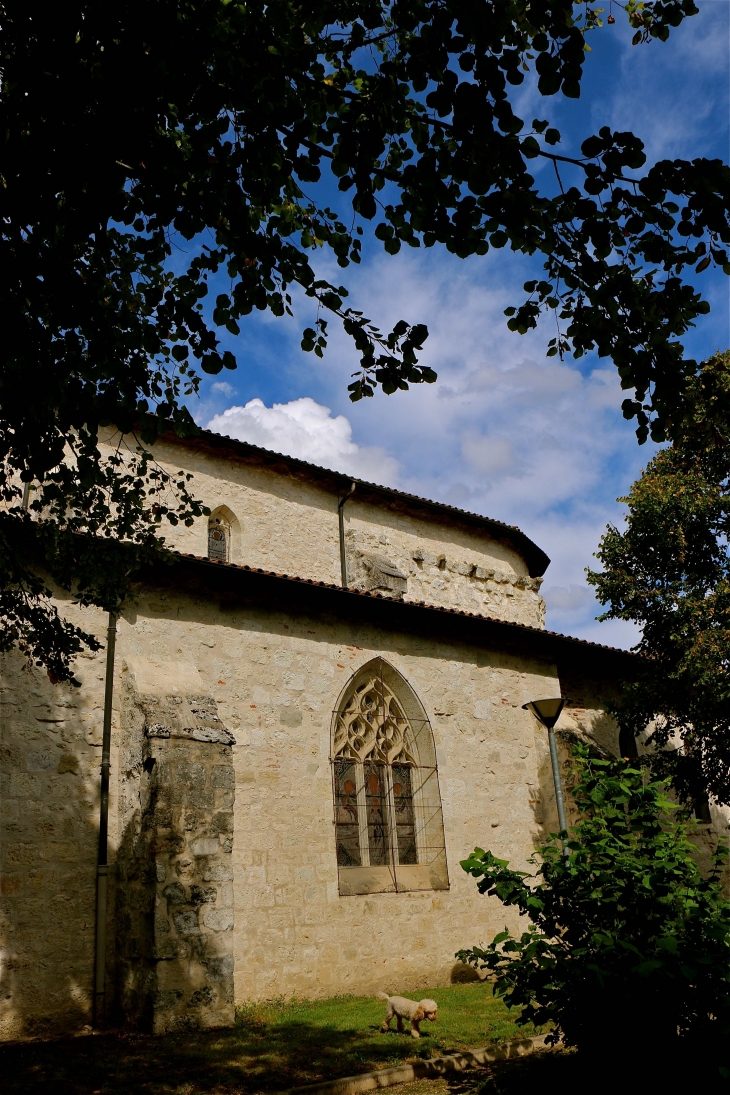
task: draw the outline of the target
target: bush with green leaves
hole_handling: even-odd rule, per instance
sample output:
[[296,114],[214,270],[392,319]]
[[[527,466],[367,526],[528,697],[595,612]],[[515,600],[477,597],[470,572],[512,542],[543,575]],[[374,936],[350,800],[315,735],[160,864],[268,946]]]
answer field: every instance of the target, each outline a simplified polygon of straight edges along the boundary
[[510,1007],[520,1008],[519,1024],[552,1025],[550,1040],[589,1050],[605,1045],[611,1030],[640,1034],[646,1045],[675,1057],[680,1048],[702,1048],[702,1057],[730,1077],[727,1036],[730,1031],[730,903],[724,895],[723,870],[728,850],[720,843],[707,873],[699,870],[697,845],[691,840],[692,826],[669,799],[665,782],[650,781],[645,769],[626,761],[596,759],[580,744],[573,753],[579,779],[572,792],[582,817],[566,838],[567,856],[560,835],[553,834],[537,849],[534,875],[510,869],[508,863],[477,847],[461,867],[477,879],[479,891],[519,910],[532,923],[519,937],[505,929],[486,947],[460,951],[457,957],[495,976],[495,990]]

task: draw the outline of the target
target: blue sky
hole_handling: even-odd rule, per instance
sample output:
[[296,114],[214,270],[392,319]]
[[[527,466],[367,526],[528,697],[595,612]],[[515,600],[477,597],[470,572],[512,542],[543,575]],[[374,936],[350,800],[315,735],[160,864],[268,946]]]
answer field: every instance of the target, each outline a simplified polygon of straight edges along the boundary
[[[508,332],[502,309],[522,301],[522,282],[536,270],[529,261],[503,250],[463,262],[441,250],[409,250],[390,258],[374,240],[365,244],[363,265],[340,271],[326,255],[318,269],[349,287],[351,303],[387,330],[400,318],[428,324],[430,334],[422,359],[439,373],[438,383],[350,404],[346,388],[358,360],[347,338],[331,323],[331,342],[323,363],[300,350],[301,329],[315,318],[311,300],[295,298],[294,319],[258,314],[247,319],[239,337],[225,339],[240,361],[239,370],[204,380],[200,400],[191,408],[200,425],[521,526],[553,559],[543,586],[550,628],[613,645],[628,646],[637,640],[633,627],[618,622],[596,623],[598,609],[583,575],[607,522],[620,523],[623,508],[617,502],[652,454],[649,446],[638,447],[632,425],[622,420],[616,371],[610,361],[587,357],[577,363],[545,358],[546,343],[555,331],[547,322],[525,337]],[[616,25],[591,33],[581,100],[542,99],[530,85],[515,90],[519,116],[548,118],[562,133],[561,153],[577,155],[581,142],[602,125],[631,130],[644,141],[648,159],[710,157],[729,159],[730,0],[704,0],[697,15],[674,31],[668,42],[631,47],[631,33],[618,9]],[[690,355],[699,358],[730,345],[730,300],[726,276],[708,271],[698,281],[713,310],[684,341]]]

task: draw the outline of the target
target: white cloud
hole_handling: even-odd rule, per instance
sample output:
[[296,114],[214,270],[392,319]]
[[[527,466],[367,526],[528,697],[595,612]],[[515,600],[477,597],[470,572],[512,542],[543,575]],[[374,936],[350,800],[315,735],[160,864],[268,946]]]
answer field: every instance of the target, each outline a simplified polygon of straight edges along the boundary
[[504,438],[486,437],[469,433],[462,443],[462,452],[465,459],[472,470],[482,474],[497,474],[515,470],[516,466],[519,466],[512,442]]
[[214,392],[230,396],[234,391],[234,387],[226,381],[217,381],[211,384],[211,390]]
[[567,587],[556,586],[548,587],[546,591],[550,596],[553,610],[572,612],[586,608],[591,600],[590,590],[586,587],[573,584]]
[[330,468],[392,485],[398,476],[398,461],[377,446],[361,446],[352,441],[352,426],[344,414],[332,418],[330,409],[307,397],[284,403],[275,403],[269,408],[258,397],[241,406],[233,406],[214,417],[206,426],[212,431]]
[[327,402],[346,412],[356,441],[364,438],[399,458],[401,488],[518,525],[553,558],[543,589],[548,607],[547,627],[611,645],[630,646],[638,640],[635,627],[619,621],[600,624],[594,620],[601,610],[585,580],[585,568],[598,566],[593,556],[607,522],[620,523],[623,507],[616,503],[653,453],[650,446],[638,447],[633,425],[624,421],[620,409],[622,395],[614,366],[595,360],[581,370],[572,361],[544,358],[549,331],[544,328],[523,337],[508,332],[502,309],[520,300],[525,265],[503,251],[479,266],[439,257],[437,262],[414,253],[373,261],[352,288],[359,306],[386,328],[400,318],[427,321],[430,333],[421,358],[439,373],[439,381],[387,397],[381,394],[348,407],[344,400],[344,379],[354,366],[352,350],[336,328],[325,366],[328,376]]

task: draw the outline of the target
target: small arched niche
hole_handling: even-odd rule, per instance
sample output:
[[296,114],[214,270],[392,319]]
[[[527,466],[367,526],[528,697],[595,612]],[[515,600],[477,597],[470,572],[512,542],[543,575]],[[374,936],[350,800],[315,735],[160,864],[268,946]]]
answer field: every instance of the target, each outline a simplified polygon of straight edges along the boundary
[[348,682],[337,703],[332,722],[331,757],[335,819],[335,840],[340,895],[345,896],[367,893],[449,889],[435,744],[429,719],[413,688],[393,666],[379,656],[361,667]]
[[229,507],[222,505],[213,510],[208,519],[208,543],[207,554],[209,559],[224,562],[238,562],[240,551],[240,525],[235,515]]

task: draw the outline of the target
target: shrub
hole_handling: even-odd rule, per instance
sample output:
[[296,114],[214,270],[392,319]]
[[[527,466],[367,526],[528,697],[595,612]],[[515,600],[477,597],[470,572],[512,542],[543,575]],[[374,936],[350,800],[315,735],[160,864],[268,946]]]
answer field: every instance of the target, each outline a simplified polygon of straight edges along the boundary
[[505,929],[487,947],[461,951],[457,957],[495,975],[495,990],[509,1006],[522,1009],[517,1023],[552,1024],[550,1040],[592,1051],[616,1034],[635,1034],[666,1057],[675,1058],[679,1047],[708,1050],[724,1075],[730,1076],[725,1046],[730,1026],[730,904],[723,895],[722,871],[727,851],[721,844],[714,853],[711,870],[704,877],[697,864],[697,849],[689,837],[693,824],[679,819],[664,782],[649,782],[644,769],[625,761],[593,759],[585,745],[574,749],[578,781],[572,792],[582,818],[569,835],[566,857],[559,837],[553,833],[531,860],[537,869],[533,875],[510,869],[508,863],[477,847],[461,867],[479,880],[480,893],[497,896],[505,906],[514,906],[532,922],[518,938]]

